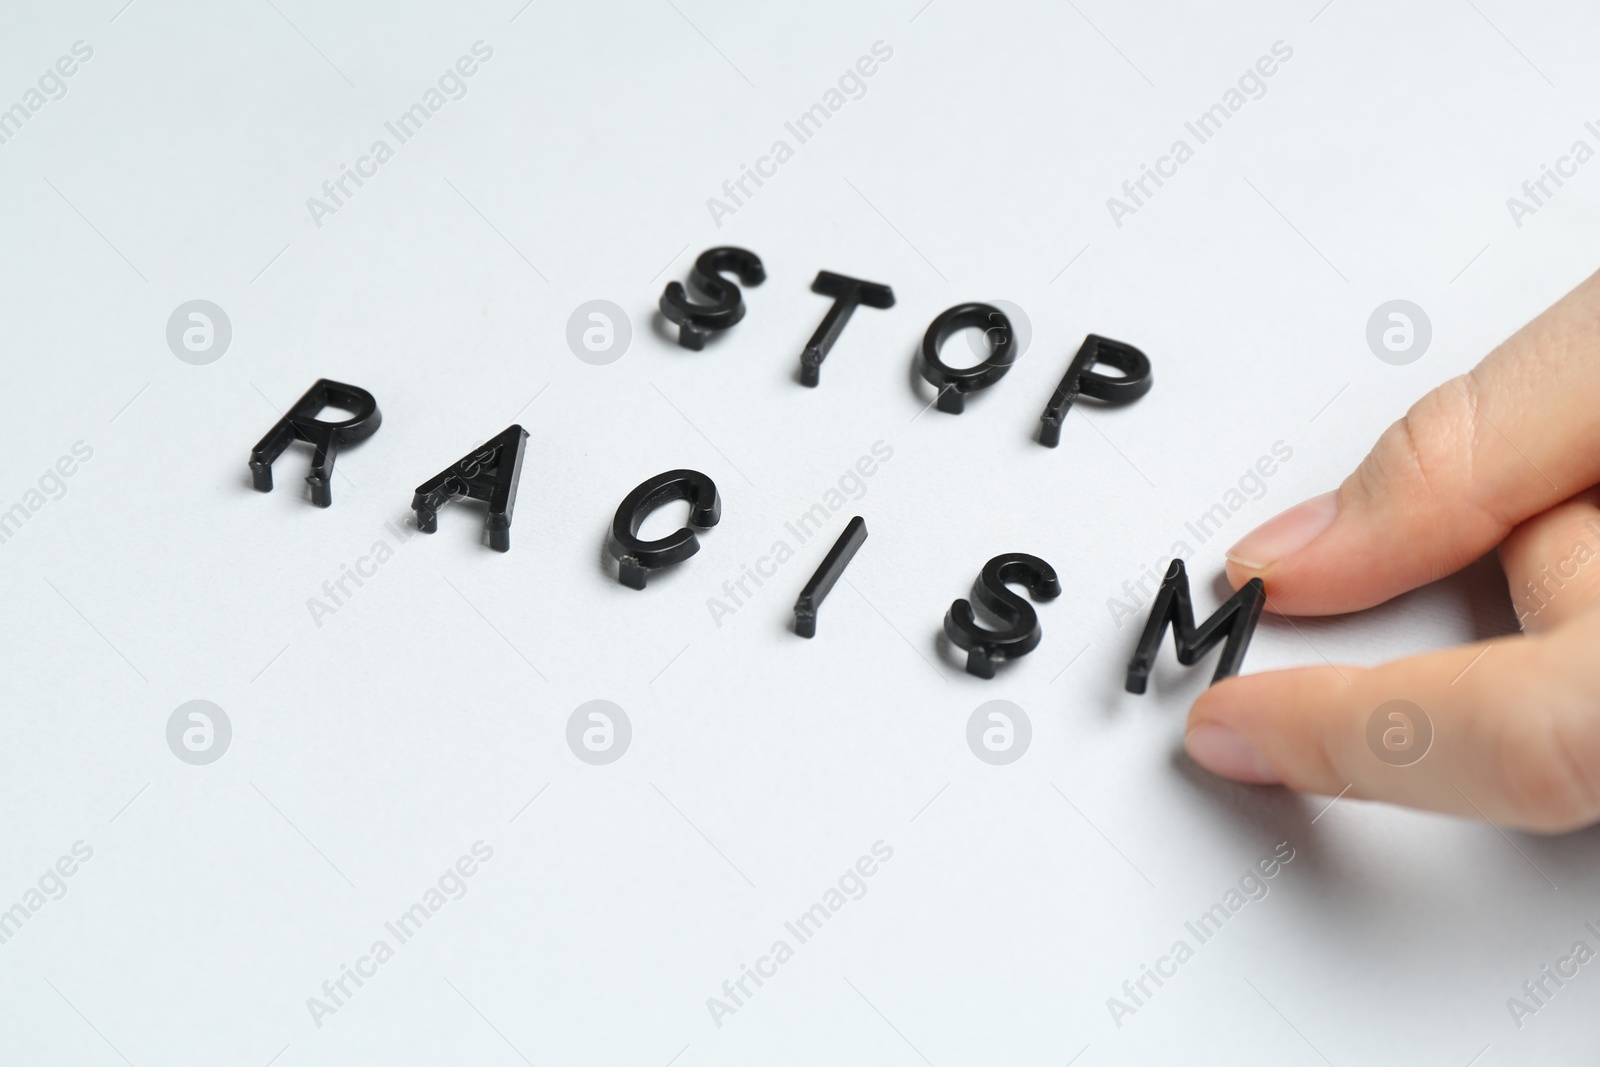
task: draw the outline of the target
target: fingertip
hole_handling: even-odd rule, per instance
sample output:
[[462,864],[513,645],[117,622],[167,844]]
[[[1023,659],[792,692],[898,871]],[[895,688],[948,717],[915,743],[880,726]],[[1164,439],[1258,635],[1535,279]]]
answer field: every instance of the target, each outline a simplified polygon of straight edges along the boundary
[[1225,559],[1225,574],[1232,588],[1237,591],[1253,578],[1261,578],[1265,583],[1264,569],[1242,560],[1237,560],[1230,554]]
[[1192,705],[1186,727],[1185,748],[1200,766],[1233,780],[1258,784],[1284,784],[1301,791],[1337,792],[1349,779],[1336,782],[1326,741],[1332,712],[1357,669],[1326,666],[1294,669],[1226,678],[1209,687]]
[[1247,737],[1230,727],[1212,723],[1204,723],[1188,731],[1185,740],[1185,748],[1192,759],[1202,767],[1220,776],[1249,784],[1268,785],[1282,784],[1281,778]]
[[1231,567],[1236,566],[1254,576],[1259,576],[1275,563],[1289,558],[1306,548],[1332,526],[1339,513],[1339,492],[1333,490],[1302,502],[1281,513],[1254,529],[1225,553]]
[[1186,729],[1189,734],[1204,725],[1216,725],[1237,729],[1241,726],[1239,712],[1248,704],[1248,692],[1252,681],[1261,675],[1229,677],[1214,683],[1201,693],[1191,706]]
[[1190,710],[1186,726],[1185,749],[1198,765],[1220,776],[1251,784],[1282,784],[1283,779],[1266,759],[1257,743],[1248,735],[1252,686],[1249,678],[1231,677],[1209,686],[1195,701]]
[[1236,590],[1253,579],[1260,579],[1268,590],[1267,610],[1275,614],[1324,614],[1327,602],[1341,599],[1342,593],[1317,587],[1319,583],[1307,575],[1316,575],[1318,558],[1328,555],[1330,535],[1340,517],[1340,491],[1332,490],[1302,502],[1277,515],[1245,535],[1225,553],[1225,575]]

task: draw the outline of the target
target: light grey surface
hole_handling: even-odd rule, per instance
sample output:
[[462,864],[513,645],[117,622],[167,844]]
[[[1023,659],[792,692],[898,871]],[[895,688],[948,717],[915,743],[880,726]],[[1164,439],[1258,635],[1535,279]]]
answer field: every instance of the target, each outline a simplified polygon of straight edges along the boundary
[[[79,40],[94,53],[0,150],[0,308],[8,417],[0,421],[0,505],[30,512],[0,549],[2,908],[79,842],[93,853],[0,949],[0,1061],[19,1064],[668,1063],[1575,1063],[1592,1054],[1597,988],[1588,966],[1519,1030],[1505,1002],[1600,920],[1600,837],[1531,838],[1465,822],[1219,783],[1181,757],[1184,712],[1209,675],[1163,656],[1144,698],[1118,684],[1138,623],[1111,602],[1185,539],[1201,607],[1212,606],[1225,545],[1280,508],[1334,485],[1413,397],[1464,368],[1595,267],[1600,162],[1517,226],[1506,202],[1598,122],[1594,7],[1572,3],[1018,4],[471,3],[450,5],[112,2],[9,7],[0,36],[0,105],[18,99]],[[1504,585],[1489,565],[1359,617],[1261,625],[1246,669],[1386,658],[1507,629]],[[937,639],[942,614],[994,553],[1034,551],[1059,568],[1067,593],[1041,609],[1045,643],[988,683],[969,677]],[[675,465],[701,468],[723,489],[724,517],[697,557],[635,593],[601,564],[610,513],[634,484]],[[951,303],[992,297],[1025,309],[1033,340],[1013,372],[956,418],[934,410],[910,360],[927,322]],[[283,456],[271,496],[249,490],[247,450],[319,375],[364,385],[382,405],[384,428],[338,457],[331,510],[305,499],[303,449]],[[509,555],[486,549],[477,507],[447,507],[434,536],[402,536],[411,489],[517,418],[531,431]],[[768,265],[745,322],[698,354],[677,349],[653,319],[660,288],[721,242],[753,248]],[[1086,331],[1139,344],[1155,362],[1155,391],[1127,410],[1074,412],[1054,452],[1029,439],[1055,381]],[[828,304],[807,287],[819,268],[893,284],[896,308],[858,311],[811,391],[794,382],[799,351]],[[851,513],[872,531],[805,642],[787,630],[791,600]],[[1425,309],[1433,337],[1423,357],[1401,366],[1368,350],[1368,317],[1397,298]],[[228,350],[202,366],[168,349],[168,318],[189,300],[214,301],[232,324]],[[1032,745],[999,766],[968,749],[968,718],[990,699],[1026,709]],[[573,356],[567,320],[594,299],[631,316],[631,347],[607,365]],[[569,719],[596,699],[624,708],[632,737],[623,757],[601,764],[569,749]],[[191,699],[223,708],[232,742],[214,763],[175,757],[167,723]],[[1283,841],[1295,858],[1203,946],[1185,929]],[[385,129],[480,40],[493,52],[406,144]],[[481,840],[493,853],[404,945],[385,929]],[[1293,53],[1205,145],[1185,130],[1280,41]],[[878,43],[893,53],[804,145],[785,129]],[[784,525],[821,501],[877,442],[891,451],[817,537],[801,545]],[[880,841],[892,854],[805,944],[786,929]],[[1118,227],[1106,202],[1182,137],[1194,156]],[[1196,951],[1135,1014],[1115,1022],[1106,1002],[1183,938]],[[782,138],[794,153],[718,227],[706,202]],[[314,1019],[307,1001],[384,938],[396,952],[333,1014]],[[795,953],[732,1014],[715,1021],[707,1002],[784,939]],[[318,220],[306,203],[382,137],[394,156]],[[707,606],[782,539],[796,554],[729,616]],[[337,606],[322,591],[384,540],[393,551]],[[1185,527],[1220,502],[1229,517],[1202,545]],[[41,476],[80,441],[93,455],[58,482]],[[1292,457],[1229,496],[1279,441]]]

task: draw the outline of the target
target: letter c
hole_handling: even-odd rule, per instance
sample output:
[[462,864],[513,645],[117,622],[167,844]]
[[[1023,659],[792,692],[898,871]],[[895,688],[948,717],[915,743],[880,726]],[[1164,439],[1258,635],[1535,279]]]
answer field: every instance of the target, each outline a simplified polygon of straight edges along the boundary
[[363,968],[363,963],[371,961],[373,957],[369,956],[364,956],[357,960],[355,968],[358,974],[365,978],[371,978],[375,976],[377,972],[377,967],[374,963],[370,971]]
[[[1578,172],[1577,164],[1573,160],[1571,155],[1562,157],[1556,161],[1555,166],[1556,171],[1564,177],[1575,177]],[[1572,164],[1571,169],[1569,169],[1562,164]]]
[[1172,956],[1164,956],[1156,961],[1154,969],[1161,975],[1166,978],[1173,978],[1177,973],[1177,965],[1174,963],[1171,971],[1169,971],[1163,968],[1163,963],[1172,961]]
[[771,970],[767,970],[763,968],[763,962],[772,960],[772,956],[763,956],[757,960],[755,967],[756,972],[764,978],[773,978],[777,973],[777,965],[774,963]]
[[372,578],[377,572],[377,567],[374,563],[370,571],[363,569],[363,563],[373,560],[371,556],[363,556],[358,559],[355,564],[354,569],[362,578]]
[[755,161],[754,168],[756,172],[764,178],[770,178],[776,175],[778,166],[774,163],[770,171],[763,168],[763,161],[771,161],[772,157],[768,154],[760,157]]
[[1160,175],[1167,178],[1175,177],[1177,173],[1177,164],[1173,163],[1172,169],[1169,171],[1163,167],[1163,162],[1171,162],[1172,156],[1163,156],[1156,160],[1155,168]]
[[356,162],[354,168],[357,173],[365,178],[370,178],[375,176],[377,172],[377,166],[374,162],[370,170],[364,169],[363,164],[372,162],[372,156],[361,156]]
[[772,561],[772,556],[763,556],[758,558],[755,564],[755,570],[762,578],[772,578],[777,572],[776,564],[769,569],[763,569],[763,563]]

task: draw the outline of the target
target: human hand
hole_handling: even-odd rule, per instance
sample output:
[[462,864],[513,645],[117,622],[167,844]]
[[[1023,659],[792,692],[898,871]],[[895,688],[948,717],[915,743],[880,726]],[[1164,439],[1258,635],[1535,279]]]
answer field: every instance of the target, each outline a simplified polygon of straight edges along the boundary
[[[1383,434],[1367,458],[1337,490],[1302,503],[1254,530],[1228,552],[1227,574],[1234,587],[1262,577],[1272,611],[1288,615],[1323,615],[1361,610],[1456,571],[1497,547],[1525,633],[1367,668],[1320,666],[1228,678],[1208,689],[1190,709],[1185,746],[1196,761],[1219,775],[1257,784],[1280,783],[1305,792],[1382,800],[1545,832],[1568,830],[1600,820],[1600,562],[1600,427],[1600,277],[1597,273],[1529,324],[1472,370],[1429,393]],[[1380,706],[1397,699],[1417,704],[1432,723],[1433,745],[1418,762],[1400,768],[1378,758],[1368,742],[1368,721]]]

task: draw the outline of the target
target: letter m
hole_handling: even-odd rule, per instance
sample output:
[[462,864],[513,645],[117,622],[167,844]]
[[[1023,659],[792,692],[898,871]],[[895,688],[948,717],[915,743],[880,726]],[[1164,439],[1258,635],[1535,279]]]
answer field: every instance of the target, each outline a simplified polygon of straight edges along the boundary
[[1259,578],[1253,578],[1197,627],[1194,622],[1192,602],[1184,564],[1181,559],[1173,559],[1162,581],[1147,621],[1127,670],[1125,688],[1130,693],[1144,693],[1163,636],[1169,624],[1172,628],[1179,662],[1185,666],[1193,666],[1219,643],[1226,641],[1217,669],[1212,679],[1213,683],[1238,672],[1265,603],[1264,585]]

